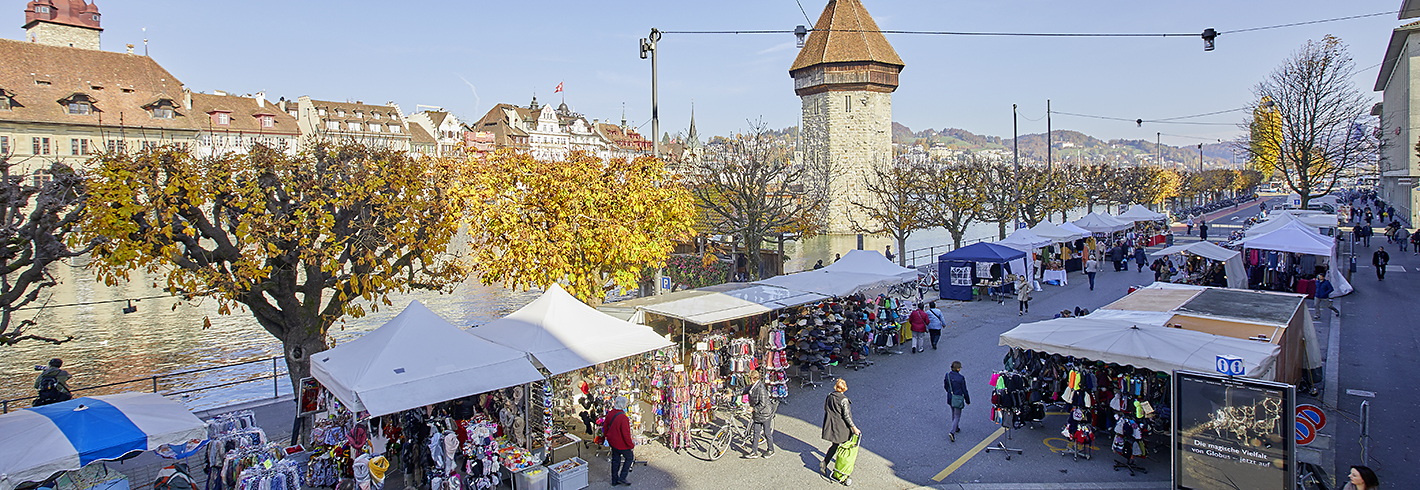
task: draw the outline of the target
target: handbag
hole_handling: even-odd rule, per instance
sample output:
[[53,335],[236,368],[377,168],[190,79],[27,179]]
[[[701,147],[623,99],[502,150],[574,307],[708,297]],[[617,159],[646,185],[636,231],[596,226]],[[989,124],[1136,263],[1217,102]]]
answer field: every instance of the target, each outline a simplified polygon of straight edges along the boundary
[[[949,404],[951,408],[958,409],[963,409],[966,405],[964,396],[953,392],[949,392]],[[950,378],[948,378],[949,384],[951,383]]]

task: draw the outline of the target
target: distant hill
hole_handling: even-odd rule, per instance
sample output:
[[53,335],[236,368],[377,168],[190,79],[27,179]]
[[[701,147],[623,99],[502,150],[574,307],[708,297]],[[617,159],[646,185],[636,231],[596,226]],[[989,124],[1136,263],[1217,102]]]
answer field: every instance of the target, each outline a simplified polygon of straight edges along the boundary
[[[1153,141],[1120,139],[1104,141],[1073,130],[1053,130],[1050,143],[1055,147],[1052,157],[1054,161],[1068,161],[1076,158],[1099,161],[1155,161],[1161,149],[1165,163],[1198,164],[1198,147],[1194,145],[1181,147],[1166,145],[1156,145]],[[893,143],[903,146],[945,147],[955,150],[973,151],[1011,149],[1011,138],[978,135],[959,128],[930,129],[914,132],[907,126],[894,122],[892,126]],[[1047,136],[1043,133],[1019,135],[1019,151],[1023,158],[1042,160],[1046,158]],[[1203,144],[1204,161],[1214,164],[1229,163],[1232,159],[1232,144],[1228,142]]]

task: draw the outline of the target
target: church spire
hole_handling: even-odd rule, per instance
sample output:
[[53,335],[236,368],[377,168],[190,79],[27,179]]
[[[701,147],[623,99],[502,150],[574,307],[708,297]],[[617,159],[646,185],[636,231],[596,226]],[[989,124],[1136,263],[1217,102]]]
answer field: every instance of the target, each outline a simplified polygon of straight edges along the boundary
[[694,116],[694,106],[692,100],[692,106],[688,134],[687,138],[688,140],[687,144],[689,148],[698,148],[700,145],[696,128]]

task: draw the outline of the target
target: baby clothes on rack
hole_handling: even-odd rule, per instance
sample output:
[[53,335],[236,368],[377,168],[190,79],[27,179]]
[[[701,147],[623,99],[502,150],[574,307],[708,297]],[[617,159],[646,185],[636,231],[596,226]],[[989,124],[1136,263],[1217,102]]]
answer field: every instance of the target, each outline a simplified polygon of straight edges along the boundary
[[300,490],[302,486],[301,474],[296,463],[290,460],[282,459],[268,465],[255,466],[244,469],[240,474],[235,490]]

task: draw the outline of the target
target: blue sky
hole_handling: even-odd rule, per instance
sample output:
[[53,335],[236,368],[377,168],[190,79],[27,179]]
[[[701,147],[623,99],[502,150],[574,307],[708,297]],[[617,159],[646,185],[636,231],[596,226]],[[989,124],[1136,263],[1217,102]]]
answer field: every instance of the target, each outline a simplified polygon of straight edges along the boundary
[[[185,2],[166,1],[102,1],[105,50],[122,51],[126,42],[141,46],[146,26],[151,55],[195,91],[265,92],[269,98],[307,96],[329,100],[395,101],[410,113],[416,104],[442,106],[465,118],[479,118],[496,102],[526,104],[535,91],[540,102],[565,102],[588,117],[620,121],[623,103],[628,121],[650,132],[650,63],[637,57],[637,43],[653,26],[665,30],[789,29],[808,23],[795,0],[556,2],[439,2],[299,1]],[[906,63],[894,101],[894,120],[915,129],[952,127],[1009,138],[1012,102],[1021,105],[1021,133],[1044,132],[1045,99],[1058,111],[1126,118],[1159,119],[1243,107],[1251,97],[1251,88],[1307,40],[1333,34],[1345,41],[1362,72],[1354,82],[1370,95],[1392,29],[1402,23],[1390,14],[1362,19],[1220,36],[1216,51],[1204,52],[1200,38],[1023,38],[897,35],[887,37]],[[981,0],[863,0],[882,29],[1043,32],[1199,32],[1210,26],[1220,31],[1398,10],[1401,0],[1313,1],[1194,0],[1073,2]],[[760,118],[774,128],[796,125],[800,107],[787,70],[797,52],[790,34],[724,35],[666,34],[660,44],[661,131],[685,130],[693,102],[701,135],[731,133]],[[1237,135],[1235,126],[1130,123],[1057,115],[1053,127],[1081,131],[1097,137],[1152,139],[1160,131],[1166,144],[1188,145]],[[12,0],[13,39],[21,39],[22,1]],[[826,1],[801,0],[808,16],[816,21]],[[1236,123],[1242,115],[1231,113],[1192,121]],[[552,94],[558,82],[565,83],[565,94]]]

